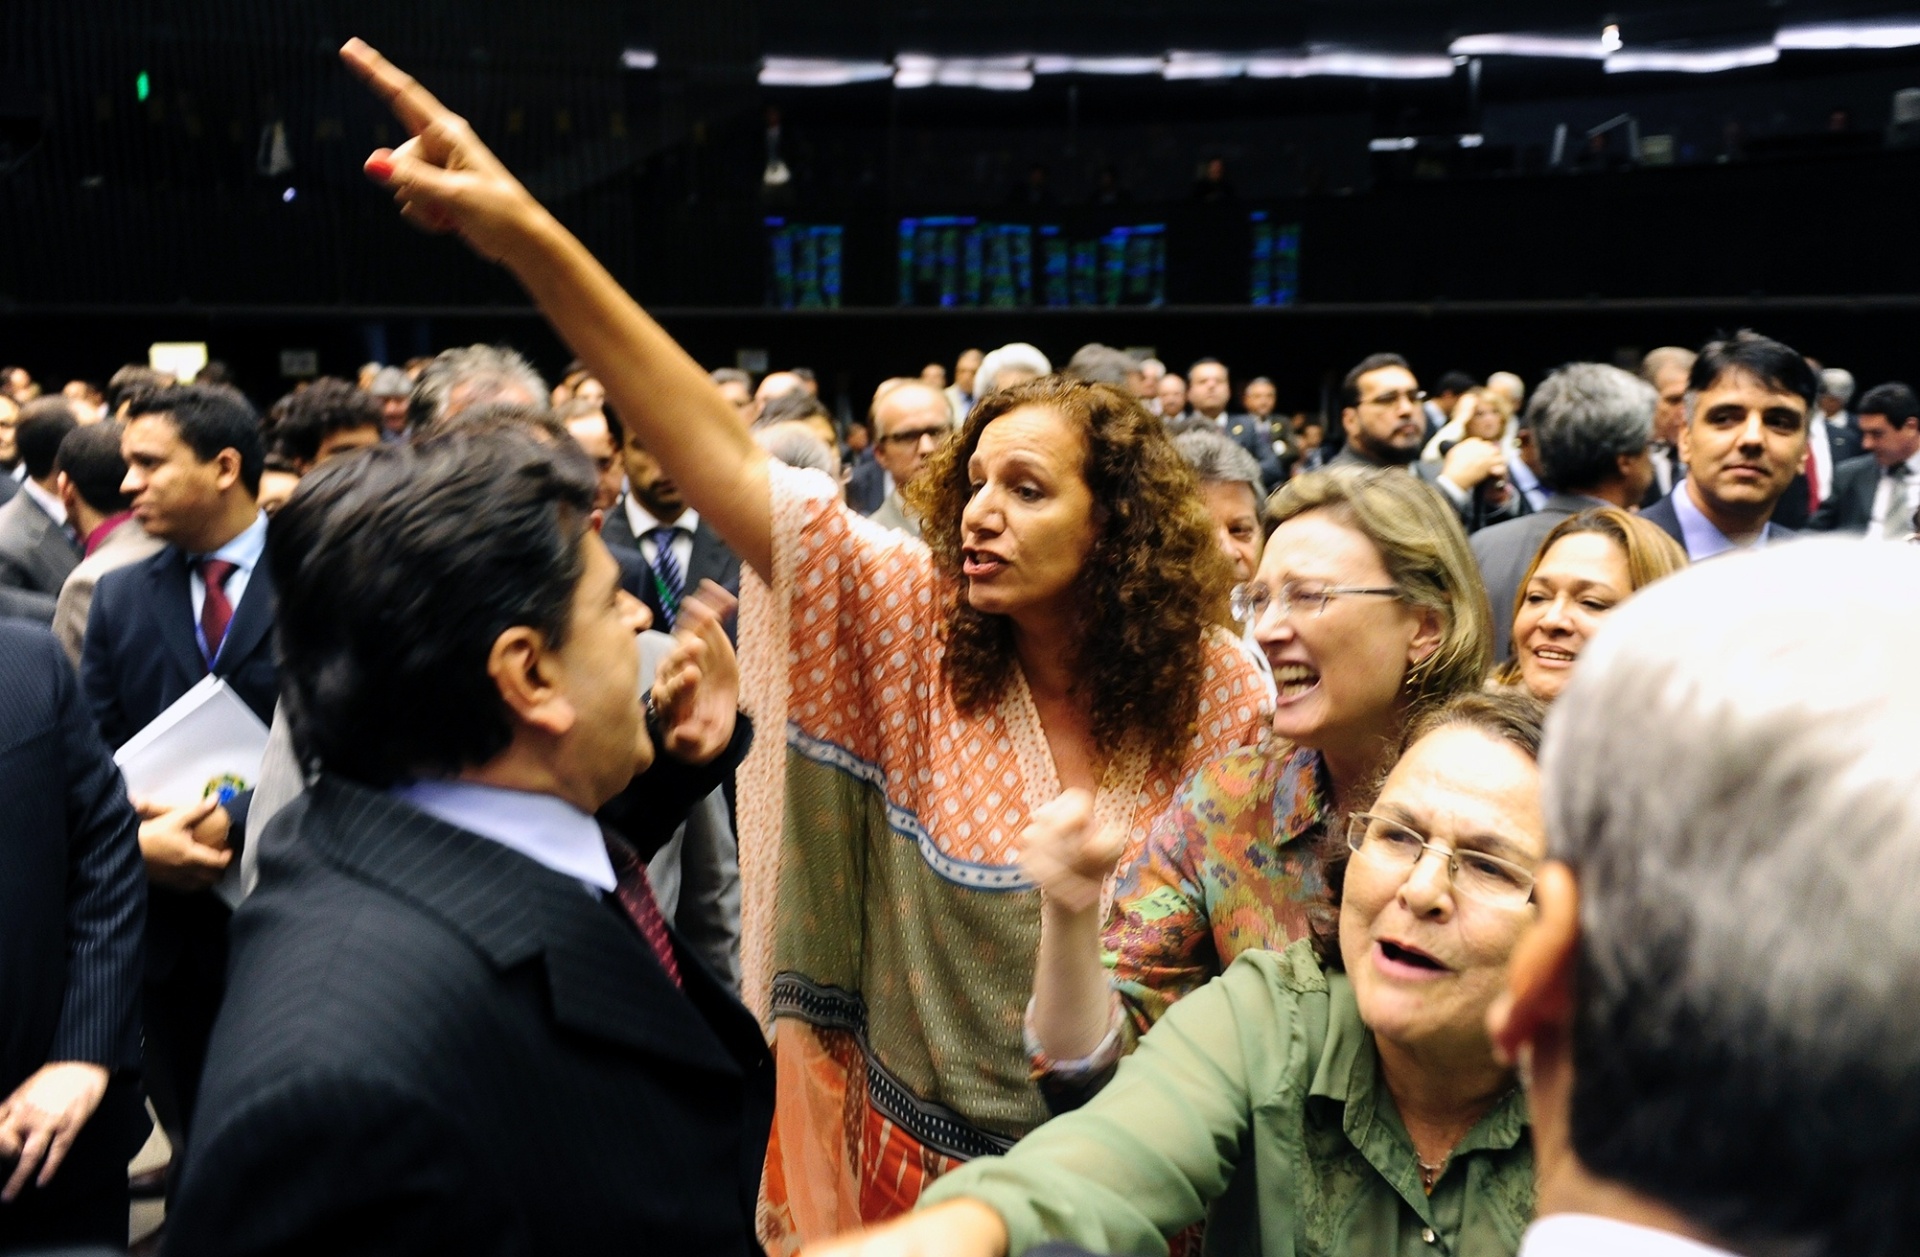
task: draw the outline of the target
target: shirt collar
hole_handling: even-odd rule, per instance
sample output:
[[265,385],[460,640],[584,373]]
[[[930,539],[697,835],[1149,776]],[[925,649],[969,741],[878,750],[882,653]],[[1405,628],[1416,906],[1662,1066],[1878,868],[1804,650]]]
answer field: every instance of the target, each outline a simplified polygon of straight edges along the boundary
[[[629,492],[625,498],[628,521],[636,540],[644,537],[650,532],[664,525],[641,504],[633,493]],[[697,511],[689,507],[669,525],[690,535],[698,530],[699,518]]]
[[239,534],[211,554],[195,556],[200,559],[215,559],[233,563],[237,569],[250,574],[263,556],[266,539],[268,516],[263,512],[257,512],[253,522]]
[[1693,500],[1691,491],[1683,485],[1676,485],[1671,496],[1684,539],[1685,548],[1691,561],[1698,562],[1731,550],[1745,548],[1762,549],[1770,538],[1772,527],[1771,522],[1764,526],[1760,538],[1750,547],[1740,547],[1728,538],[1704,514]]
[[[1307,1095],[1342,1105],[1341,1127],[1350,1143],[1425,1217],[1417,1156],[1412,1141],[1379,1078],[1379,1060],[1371,1032],[1361,1019],[1350,979],[1342,972],[1327,973],[1328,1004],[1326,1036]],[[1511,1150],[1528,1134],[1529,1120],[1524,1093],[1517,1083],[1479,1120],[1452,1151],[1453,1158],[1478,1150]]]
[[57,495],[52,494],[30,478],[25,478],[20,481],[21,488],[35,504],[57,524],[64,527],[68,521],[66,508]]
[[1275,789],[1273,793],[1276,846],[1297,839],[1322,822],[1326,809],[1323,801],[1331,794],[1324,763],[1319,751],[1296,746],[1282,761]]
[[1539,1218],[1528,1227],[1521,1244],[1518,1257],[1731,1257],[1724,1251],[1674,1233],[1589,1214],[1563,1213]]
[[394,795],[425,813],[461,829],[499,843],[556,872],[562,873],[600,891],[613,891],[616,879],[600,827],[594,818],[555,796],[461,781],[422,781],[394,789]]
[[84,539],[84,553],[90,556],[123,524],[132,518],[132,510],[125,510],[105,517]]

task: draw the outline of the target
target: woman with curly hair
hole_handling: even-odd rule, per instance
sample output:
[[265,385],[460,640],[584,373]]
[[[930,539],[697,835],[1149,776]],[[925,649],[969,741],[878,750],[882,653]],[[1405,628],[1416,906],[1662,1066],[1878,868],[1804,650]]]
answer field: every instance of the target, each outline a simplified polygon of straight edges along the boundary
[[1457,515],[1438,493],[1404,471],[1333,468],[1296,478],[1272,496],[1267,513],[1274,527],[1257,571],[1239,595],[1273,671],[1279,695],[1268,744],[1229,751],[1200,769],[1156,823],[1144,858],[1122,868],[1110,916],[1071,908],[1102,873],[1098,828],[1081,813],[1049,812],[1034,825],[1028,840],[1049,895],[1028,1032],[1036,1072],[1055,1108],[1072,1107],[1105,1084],[1118,1060],[1178,1000],[1217,976],[1244,950],[1279,950],[1308,934],[1328,910],[1324,857],[1342,830],[1336,818],[1360,809],[1401,749],[1406,730],[1426,712],[1481,685],[1489,664],[1491,631],[1486,597]]
[[1227,630],[1230,576],[1189,473],[1154,418],[1120,390],[1047,377],[994,393],[912,485],[924,543],[854,516],[826,477],[772,464],[700,369],[443,105],[372,50],[355,42],[344,54],[417,137],[367,164],[415,223],[459,235],[512,271],[597,378],[628,429],[759,578],[743,582],[740,658],[761,738],[740,778],[743,988],[749,1008],[771,1021],[779,1090],[759,1205],[762,1239],[773,1252],[909,1209],[927,1183],[972,1156],[1004,1150],[1047,1116],[1022,1046],[1022,1011],[1031,989],[1042,897],[1020,864],[1016,840],[1035,812],[1077,787],[1131,859],[1179,784],[1197,765],[1259,737],[1261,682]]

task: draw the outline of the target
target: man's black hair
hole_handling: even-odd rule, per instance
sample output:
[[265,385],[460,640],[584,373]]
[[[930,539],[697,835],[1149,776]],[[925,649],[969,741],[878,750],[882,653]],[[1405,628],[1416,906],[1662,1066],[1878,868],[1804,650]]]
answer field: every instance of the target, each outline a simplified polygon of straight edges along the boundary
[[1359,381],[1365,374],[1391,367],[1397,367],[1411,372],[1410,364],[1399,354],[1382,352],[1369,355],[1348,372],[1343,382],[1342,391],[1343,404],[1348,407],[1356,407],[1360,404]]
[[330,461],[305,479],[269,529],[268,556],[275,585],[282,692],[302,763],[379,789],[410,780],[445,777],[495,758],[513,739],[512,718],[486,665],[495,640],[511,626],[531,626],[556,648],[566,641],[595,487],[590,464],[512,424],[463,425],[409,444],[384,444],[353,458]]
[[111,421],[74,428],[60,443],[55,469],[67,477],[82,500],[92,509],[110,515],[126,509],[129,504],[121,489],[127,469],[121,450],[122,425]]
[[379,401],[346,380],[323,376],[304,389],[287,396],[272,431],[273,445],[283,453],[306,464],[313,463],[323,442],[335,433],[362,428],[382,429],[382,414]]
[[71,407],[64,397],[56,395],[38,397],[20,408],[16,431],[17,451],[28,477],[34,480],[44,480],[53,474],[62,441],[79,425]]
[[1920,416],[1920,399],[1912,388],[1902,382],[1889,382],[1874,387],[1860,397],[1854,408],[1856,415],[1875,414],[1885,416],[1892,427],[1898,429]]
[[196,385],[157,392],[133,401],[128,420],[147,415],[165,416],[201,463],[212,461],[222,450],[231,448],[239,455],[241,483],[249,495],[257,494],[266,451],[257,416],[242,394],[228,387]]
[[1818,376],[1803,355],[1782,343],[1748,329],[1742,329],[1732,337],[1711,342],[1703,347],[1693,367],[1689,382],[1690,391],[1697,393],[1712,387],[1728,372],[1737,370],[1750,374],[1771,390],[1800,396],[1811,409],[1819,389]]

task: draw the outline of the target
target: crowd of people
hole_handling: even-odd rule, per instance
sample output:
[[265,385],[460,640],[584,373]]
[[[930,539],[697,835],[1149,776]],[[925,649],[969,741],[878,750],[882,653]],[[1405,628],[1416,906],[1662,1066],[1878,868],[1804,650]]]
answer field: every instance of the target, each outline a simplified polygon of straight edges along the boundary
[[[1093,1253],[1898,1253],[1920,1223],[1907,1025],[1920,939],[1920,668],[1908,643],[1919,593],[1920,519],[1920,398],[1896,381],[1868,388],[1755,331],[1649,353],[1639,370],[1572,362],[1541,378],[1421,376],[1397,353],[1369,353],[1345,375],[1337,415],[1277,415],[1275,386],[1206,357],[1180,373],[1095,343],[1060,364],[1021,342],[885,379],[854,423],[837,422],[805,368],[754,375],[698,366],[423,88],[357,41],[342,54],[416,138],[366,163],[408,217],[508,267],[580,358],[553,387],[513,349],[477,345],[303,385],[260,413],[217,372],[189,384],[137,365],[47,394],[22,367],[0,377],[0,921],[0,1249],[126,1244],[130,1191],[164,1195],[166,1252],[1023,1254],[1059,1242]],[[189,802],[132,798],[112,756],[214,676],[270,730],[259,773]],[[157,1181],[129,1184],[128,1159],[150,1136],[149,1101],[172,1153]]]

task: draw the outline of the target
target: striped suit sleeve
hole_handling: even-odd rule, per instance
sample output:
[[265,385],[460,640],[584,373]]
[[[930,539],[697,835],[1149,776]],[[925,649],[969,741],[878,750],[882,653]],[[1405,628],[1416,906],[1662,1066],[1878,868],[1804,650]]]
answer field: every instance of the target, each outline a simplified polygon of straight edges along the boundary
[[116,1070],[137,1068],[140,1059],[138,1005],[143,969],[147,888],[138,840],[138,822],[119,770],[94,725],[70,664],[54,639],[48,637],[46,666],[58,670],[55,684],[56,716],[65,773],[67,832],[67,984],[49,1059],[55,1061],[90,1061]]

